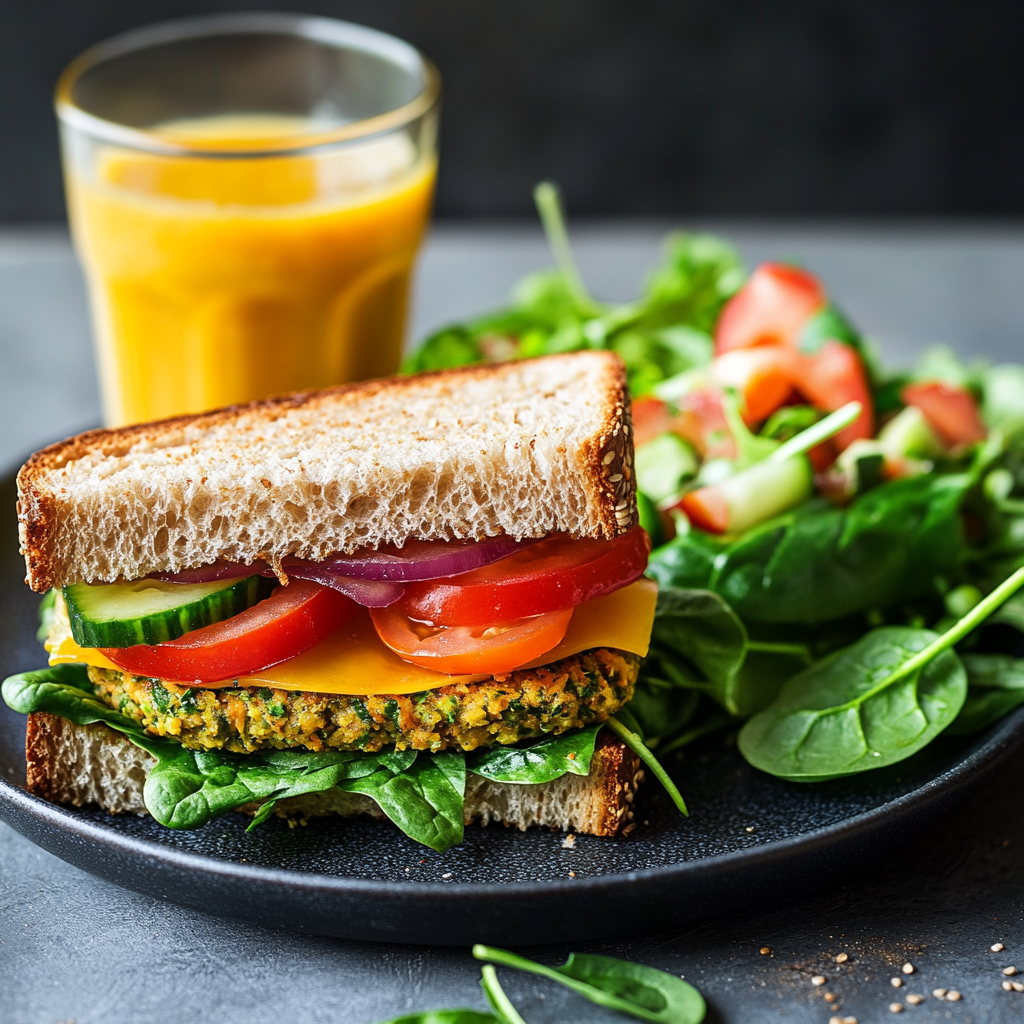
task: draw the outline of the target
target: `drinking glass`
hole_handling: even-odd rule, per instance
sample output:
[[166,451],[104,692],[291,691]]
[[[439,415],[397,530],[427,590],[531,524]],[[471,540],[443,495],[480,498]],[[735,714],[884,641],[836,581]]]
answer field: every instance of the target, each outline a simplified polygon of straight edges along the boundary
[[412,268],[424,233],[433,194],[440,81],[437,71],[414,47],[382,33],[337,20],[266,13],[209,16],[161,24],[120,35],[82,54],[61,76],[56,95],[72,234],[87,278],[105,417],[108,426],[172,416],[286,392],[391,374],[401,358]]

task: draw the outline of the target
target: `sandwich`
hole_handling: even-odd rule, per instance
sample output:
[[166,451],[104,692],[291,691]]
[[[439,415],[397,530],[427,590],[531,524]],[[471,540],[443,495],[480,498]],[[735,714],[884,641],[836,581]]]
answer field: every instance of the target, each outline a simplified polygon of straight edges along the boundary
[[27,786],[48,801],[150,815],[171,828],[199,827],[215,815],[241,809],[258,824],[274,814],[295,822],[322,815],[387,817],[414,839],[441,850],[459,841],[469,822],[548,827],[604,836],[629,834],[645,750],[622,724],[650,638],[658,586],[644,576],[650,543],[637,518],[629,396],[622,362],[612,353],[592,351],[339,386],[154,423],[81,434],[33,454],[18,475],[20,541],[30,587],[40,594],[48,668],[7,678],[2,693],[10,707],[27,714]]

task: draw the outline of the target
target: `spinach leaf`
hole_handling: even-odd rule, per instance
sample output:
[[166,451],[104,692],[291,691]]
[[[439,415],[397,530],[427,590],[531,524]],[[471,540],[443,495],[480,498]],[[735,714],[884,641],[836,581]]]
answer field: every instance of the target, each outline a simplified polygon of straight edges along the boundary
[[476,958],[541,976],[566,986],[592,1002],[656,1024],[700,1024],[706,1013],[705,1003],[699,992],[690,984],[675,976],[648,966],[605,956],[578,954],[571,954],[565,965],[553,968],[532,961],[508,951],[478,944],[473,947],[473,954]]
[[177,742],[152,737],[137,723],[109,707],[94,696],[85,665],[61,664],[41,670],[17,674],[4,680],[0,691],[4,700],[11,709],[20,713],[44,712],[59,716],[80,725],[102,723],[122,733],[133,743],[157,758],[172,756],[180,746]]
[[493,1014],[470,1009],[459,1008],[457,1009],[441,1009],[403,1015],[381,1024],[503,1024],[505,1023]]
[[486,964],[482,970],[482,975],[480,984],[487,1000],[501,1024],[527,1024],[523,1019],[502,988],[498,980],[496,972],[492,965]]
[[966,700],[959,714],[947,731],[954,735],[965,735],[982,730],[1024,703],[1024,660],[1003,654],[965,654],[961,657],[967,672],[968,687]]
[[213,817],[255,800],[265,801],[253,819],[250,830],[267,820],[279,799],[328,790],[352,778],[361,778],[387,766],[398,772],[412,764],[417,754],[411,751],[371,754],[349,751],[330,752],[276,751],[235,754],[218,751],[195,751],[179,745],[173,755],[162,757],[147,777],[144,793],[147,808],[156,819],[168,827],[186,829],[200,827]]
[[693,529],[653,552],[648,572],[664,586],[706,588],[722,596],[742,620],[781,623],[818,623],[916,598],[929,590],[936,575],[955,572],[967,552],[958,508],[973,480],[969,474],[929,474],[888,482],[859,497],[844,510],[818,498],[729,542],[715,541]]
[[164,826],[182,829],[200,827],[213,817],[255,800],[265,800],[250,828],[266,820],[278,799],[337,788],[370,796],[389,819],[413,839],[441,852],[462,839],[465,762],[462,753],[418,754],[414,751],[391,751],[375,754],[356,751],[323,752],[275,751],[246,754],[189,750],[176,741],[153,738],[138,724],[99,701],[90,691],[86,670],[82,666],[62,665],[10,677],[2,683],[3,698],[12,709],[23,713],[46,711],[82,725],[101,722],[124,734],[134,744],[148,752],[158,761],[147,776],[143,795],[149,812]]
[[373,799],[388,818],[414,840],[442,852],[462,841],[464,825],[465,760],[461,752],[440,752],[435,754],[418,756],[412,764],[403,770],[394,770],[385,763],[373,773],[339,782],[339,787],[348,792],[360,793]]
[[930,630],[890,626],[873,629],[853,645],[835,653],[790,679],[771,706],[750,719],[739,733],[739,749],[750,764],[773,775],[796,781],[817,781],[881,767],[903,760],[926,745],[955,719],[965,700],[967,679],[963,664],[952,650],[942,651],[917,672],[902,675],[898,670],[940,638]]
[[[643,669],[634,690],[634,694],[627,707],[641,735],[648,740],[662,740],[677,735],[690,724],[700,701],[700,691],[696,688],[682,688],[669,680],[648,675]],[[623,708],[617,714],[622,718]]]
[[567,773],[585,776],[589,774],[597,734],[603,724],[596,724],[582,729],[544,738],[523,746],[494,746],[473,752],[467,759],[467,770],[490,780],[504,783],[533,784],[549,782]]
[[659,588],[651,645],[658,651],[668,650],[692,664],[707,682],[706,689],[728,709],[733,702],[736,679],[745,659],[748,640],[746,628],[729,604],[718,595],[708,590],[663,587]]

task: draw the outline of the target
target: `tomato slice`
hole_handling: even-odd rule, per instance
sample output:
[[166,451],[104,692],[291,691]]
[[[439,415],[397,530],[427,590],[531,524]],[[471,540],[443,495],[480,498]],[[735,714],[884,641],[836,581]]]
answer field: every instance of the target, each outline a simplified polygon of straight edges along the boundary
[[653,396],[644,396],[633,401],[631,410],[635,447],[641,446],[672,429],[672,418],[666,403]]
[[799,268],[777,263],[762,263],[756,269],[744,287],[725,304],[715,328],[715,350],[717,354],[764,344],[779,344],[796,348],[800,333],[806,322],[827,303],[827,298],[824,290],[815,276]]
[[701,388],[688,393],[679,401],[679,414],[675,417],[673,428],[679,435],[691,443],[704,459],[719,458],[734,459],[737,454],[735,442],[726,420],[722,402],[722,391],[716,388]]
[[734,388],[739,392],[742,417],[748,424],[764,420],[784,404],[793,391],[794,381],[799,373],[799,354],[794,350],[780,345],[772,344],[754,348],[730,350],[717,357],[711,367],[713,377],[721,386]]
[[835,435],[834,442],[836,448],[841,452],[855,440],[873,437],[873,402],[863,363],[858,353],[847,344],[832,339],[824,343],[818,352],[802,357],[797,385],[799,391],[815,406],[826,411],[834,411],[851,401],[859,401],[863,410],[858,419]]
[[686,493],[678,505],[693,525],[709,533],[720,534],[726,532],[729,526],[730,511],[724,491],[717,486],[709,486]]
[[406,617],[395,604],[389,607],[370,609],[371,618],[383,643],[405,660],[413,664],[450,674],[484,673],[493,674],[511,671],[534,660],[558,645],[566,633],[574,609],[568,608],[529,618],[488,626],[429,626]]
[[298,655],[323,640],[355,612],[357,605],[341,593],[313,582],[292,579],[288,586],[275,590],[269,598],[233,617],[189,633],[177,640],[160,644],[101,650],[105,657],[121,668],[134,674],[164,679],[207,683],[225,680],[264,669]]
[[390,607],[415,620],[445,626],[487,626],[571,607],[623,587],[643,574],[650,550],[650,539],[644,528],[637,526],[611,540],[551,537],[496,562],[459,575],[410,585],[403,598]]
[[972,395],[964,389],[939,382],[910,384],[901,392],[905,404],[918,407],[929,424],[949,448],[976,443],[986,438],[987,432],[979,413],[977,405]]

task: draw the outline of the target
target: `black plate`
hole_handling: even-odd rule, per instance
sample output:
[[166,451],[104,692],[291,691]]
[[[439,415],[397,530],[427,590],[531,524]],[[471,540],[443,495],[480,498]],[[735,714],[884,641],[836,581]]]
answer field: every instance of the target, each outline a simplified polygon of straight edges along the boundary
[[[973,741],[943,738],[903,764],[851,780],[812,785],[789,784],[750,769],[731,745],[717,738],[696,746],[668,765],[692,809],[689,820],[680,819],[655,783],[647,782],[637,801],[638,833],[621,841],[578,836],[568,849],[560,833],[469,827],[464,844],[441,855],[413,843],[389,825],[368,821],[321,820],[295,829],[276,819],[247,835],[243,817],[230,814],[194,832],[174,832],[146,818],[56,807],[24,791],[24,719],[0,704],[0,817],[29,839],[72,864],[131,889],[197,909],[267,925],[340,937],[435,944],[568,942],[670,927],[817,887],[852,869],[862,869],[913,831],[963,799],[1024,740],[1024,708]],[[34,639],[38,598],[26,589],[10,511],[0,525],[0,662],[6,674],[43,666],[46,658]],[[0,482],[0,508],[13,509],[13,481]]]

